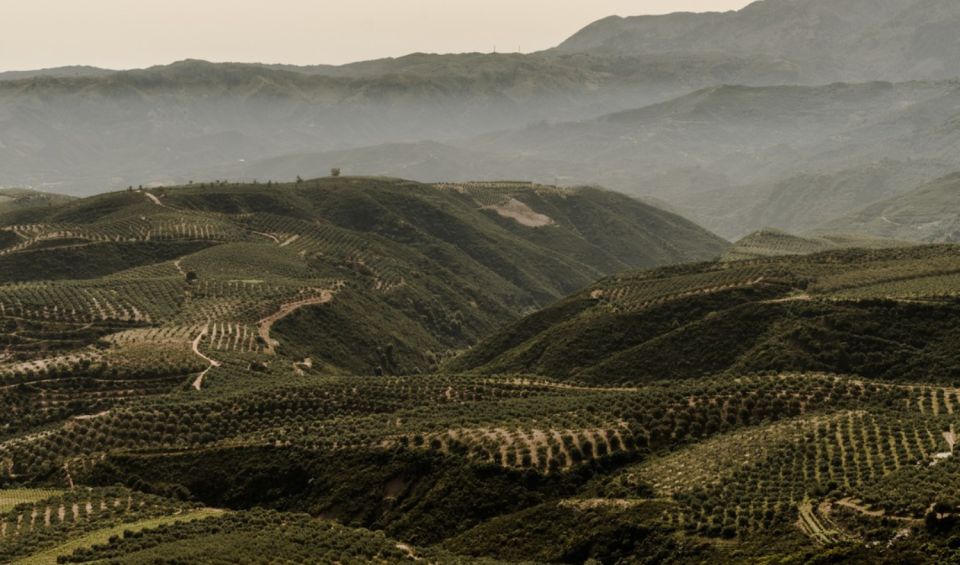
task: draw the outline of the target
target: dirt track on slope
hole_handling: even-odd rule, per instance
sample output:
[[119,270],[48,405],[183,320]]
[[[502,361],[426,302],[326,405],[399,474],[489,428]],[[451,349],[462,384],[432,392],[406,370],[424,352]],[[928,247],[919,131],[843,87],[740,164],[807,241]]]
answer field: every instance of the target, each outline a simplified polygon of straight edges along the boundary
[[206,356],[199,349],[199,345],[202,340],[208,333],[208,329],[206,326],[195,339],[192,343],[192,349],[195,354],[209,363],[208,368],[203,371],[195,380],[192,385],[195,390],[201,390],[204,379],[206,375],[212,368],[221,366],[221,362]]
[[323,304],[330,302],[333,298],[335,290],[322,290],[320,296],[313,297],[282,305],[278,311],[271,315],[259,321],[257,325],[259,334],[265,345],[265,352],[271,355],[275,354],[276,342],[272,339],[270,335],[273,325],[280,320],[288,316],[297,310],[304,307]]

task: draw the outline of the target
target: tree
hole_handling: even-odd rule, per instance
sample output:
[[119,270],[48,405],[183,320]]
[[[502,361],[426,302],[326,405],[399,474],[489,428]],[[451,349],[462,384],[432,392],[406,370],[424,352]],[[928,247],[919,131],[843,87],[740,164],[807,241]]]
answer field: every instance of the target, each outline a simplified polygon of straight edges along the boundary
[[197,280],[198,279],[198,275],[195,271],[190,271],[186,273],[185,277],[187,282],[191,283]]
[[296,178],[296,182],[298,185],[302,183],[303,181],[302,177],[298,175]]
[[341,168],[337,167],[331,169],[331,176],[334,177],[339,177],[341,174]]

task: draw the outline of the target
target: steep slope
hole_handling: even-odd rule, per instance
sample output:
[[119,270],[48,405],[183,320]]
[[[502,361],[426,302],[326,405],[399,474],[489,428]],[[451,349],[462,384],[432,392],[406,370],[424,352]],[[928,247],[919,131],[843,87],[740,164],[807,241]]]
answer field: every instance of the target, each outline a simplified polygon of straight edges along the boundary
[[953,174],[931,182],[905,194],[874,204],[847,216],[827,223],[820,229],[829,230],[841,229],[847,231],[884,237],[927,242],[960,242],[960,174]]
[[960,264],[958,248],[946,246],[869,251],[849,250],[812,255],[665,269],[609,278],[519,322],[451,362],[447,369],[488,373],[529,372],[597,384],[638,384],[660,379],[685,379],[723,372],[784,371],[830,371],[855,374],[868,378],[894,378],[908,373],[929,380],[956,379],[954,342],[959,328],[952,322],[929,324],[929,319],[948,320],[957,315],[956,282]]

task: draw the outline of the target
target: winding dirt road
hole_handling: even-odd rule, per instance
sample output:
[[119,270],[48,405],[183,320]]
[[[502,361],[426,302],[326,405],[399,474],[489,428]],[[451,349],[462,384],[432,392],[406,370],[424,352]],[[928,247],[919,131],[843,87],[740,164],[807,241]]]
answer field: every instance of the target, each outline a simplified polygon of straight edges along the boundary
[[209,366],[201,373],[198,376],[192,384],[193,388],[200,392],[202,387],[203,381],[207,373],[213,368],[221,366],[221,362],[213,359],[203,354],[199,349],[199,345],[202,340],[208,333],[208,328],[204,326],[204,328],[192,343],[192,349],[195,354],[209,363]]
[[304,307],[328,303],[332,300],[335,292],[334,290],[321,290],[321,295],[282,305],[278,311],[271,315],[259,321],[257,325],[259,335],[265,345],[265,352],[270,355],[274,355],[277,342],[271,338],[270,334],[273,326],[276,322],[288,316],[297,310]]

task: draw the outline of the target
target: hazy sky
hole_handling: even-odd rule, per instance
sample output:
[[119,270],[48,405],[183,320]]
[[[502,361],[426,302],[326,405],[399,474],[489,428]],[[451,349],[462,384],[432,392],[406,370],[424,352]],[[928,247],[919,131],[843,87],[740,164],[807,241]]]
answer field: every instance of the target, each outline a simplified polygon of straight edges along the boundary
[[687,11],[720,11],[742,8],[749,0],[0,0],[0,70],[31,69],[72,64],[85,64],[113,68],[143,67],[188,58],[222,61],[269,62],[300,64],[338,63],[418,52],[511,51],[534,51],[555,45],[589,22],[610,15],[632,15]]

